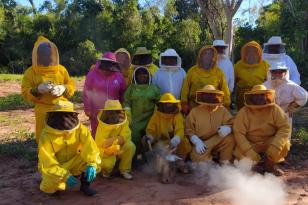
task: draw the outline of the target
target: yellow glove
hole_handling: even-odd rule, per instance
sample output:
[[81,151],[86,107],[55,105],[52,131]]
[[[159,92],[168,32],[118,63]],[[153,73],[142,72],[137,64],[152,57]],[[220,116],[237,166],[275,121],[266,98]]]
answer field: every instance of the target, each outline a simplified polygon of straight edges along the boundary
[[270,145],[266,151],[266,154],[268,158],[272,161],[274,161],[274,162],[278,160],[279,156],[280,156],[281,150],[276,147],[277,146],[271,145]]
[[104,149],[104,154],[109,155],[118,155],[120,152],[120,146],[118,142],[118,140],[115,140],[111,146],[107,148]]
[[246,156],[252,160],[257,162],[261,160],[261,156],[256,152],[253,150],[253,148],[249,149],[245,154],[245,156]]

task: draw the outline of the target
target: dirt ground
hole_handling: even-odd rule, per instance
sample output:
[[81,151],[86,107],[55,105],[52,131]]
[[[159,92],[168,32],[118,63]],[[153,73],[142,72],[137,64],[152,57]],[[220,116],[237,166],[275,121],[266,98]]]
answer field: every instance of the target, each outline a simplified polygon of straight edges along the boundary
[[[150,204],[171,205],[190,205],[188,204],[201,205],[209,204],[218,205],[232,205],[231,201],[227,197],[229,190],[220,190],[210,187],[206,184],[194,183],[198,180],[194,174],[183,175],[178,173],[175,183],[167,185],[161,184],[155,174],[138,170],[133,171],[135,177],[133,181],[124,180],[118,177],[111,179],[104,179],[99,176],[92,186],[100,193],[91,198],[85,196],[78,191],[78,188],[61,193],[60,196],[54,197],[49,196],[39,191],[40,174],[37,171],[36,163],[21,159],[4,156],[0,156],[0,204],[73,204],[77,205],[86,204],[104,204],[109,205],[113,204],[130,205]],[[285,188],[288,195],[286,205],[308,205],[308,159],[296,162],[289,164],[284,167],[285,175],[281,178],[286,186]],[[25,110],[15,110],[8,112],[0,112],[0,138],[7,137],[18,131],[23,130],[30,132],[34,132],[34,113],[32,108]],[[19,93],[20,87],[19,82],[5,82],[0,84],[0,96],[6,96],[12,93]],[[82,103],[76,106],[80,114],[81,121],[87,125],[89,125],[88,121],[82,110],[83,110]],[[78,90],[82,90],[82,83],[78,83]]]

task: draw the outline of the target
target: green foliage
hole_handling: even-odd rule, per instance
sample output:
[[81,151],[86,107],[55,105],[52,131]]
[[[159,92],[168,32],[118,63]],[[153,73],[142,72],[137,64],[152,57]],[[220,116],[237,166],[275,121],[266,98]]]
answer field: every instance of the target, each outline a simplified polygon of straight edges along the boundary
[[85,40],[87,41],[81,42],[79,43],[76,49],[73,49],[63,55],[62,63],[67,67],[70,68],[70,73],[73,75],[83,75],[87,74],[88,70],[89,70],[90,66],[94,64],[97,58],[97,52],[95,48],[95,46],[93,42],[89,40]]
[[164,8],[158,7],[158,3],[148,7],[143,7],[138,4],[138,0],[127,1],[119,0],[107,1],[109,0],[79,0],[73,1],[55,0],[57,1],[46,0],[37,10],[30,7],[25,7],[18,4],[13,0],[0,0],[0,73],[23,73],[31,64],[32,49],[35,41],[39,35],[43,35],[55,43],[59,49],[60,57],[60,61],[69,71],[73,75],[83,75],[87,73],[89,68],[94,62],[98,54],[109,50],[113,51],[121,47],[127,48],[133,55],[137,46],[145,46],[152,51],[155,62],[158,62],[159,54],[166,49],[173,47],[179,52],[183,60],[183,67],[187,68],[195,63],[196,49],[200,48],[203,43],[212,41],[208,31],[207,25],[201,21],[199,10],[195,1],[189,1],[167,0]]
[[22,75],[10,74],[0,74],[0,82],[11,81],[21,81],[23,76]]
[[14,94],[4,97],[0,97],[0,111],[5,111],[19,109],[23,109],[32,108],[33,106],[33,104],[26,101],[24,99],[20,94]]
[[303,128],[303,127],[301,128],[297,131],[296,132],[293,136],[293,138],[294,136],[293,141],[299,144],[303,144],[306,145],[304,144],[308,145],[308,130],[305,129],[307,128]]
[[70,101],[74,103],[83,103],[83,99],[82,92],[80,91],[75,91],[75,92],[72,98],[70,98]]
[[283,0],[280,1],[276,0],[272,3],[264,7],[254,27],[247,25],[242,26],[236,30],[236,35],[235,43],[236,47],[235,52],[235,59],[238,60],[241,46],[246,42],[252,39],[258,41],[262,45],[272,36],[281,36],[286,45],[286,53],[291,56],[296,63],[301,76],[304,88],[308,88],[308,84],[306,80],[308,77],[308,60],[307,62],[308,54],[308,14],[307,16],[308,1],[304,0],[295,0],[291,1]]

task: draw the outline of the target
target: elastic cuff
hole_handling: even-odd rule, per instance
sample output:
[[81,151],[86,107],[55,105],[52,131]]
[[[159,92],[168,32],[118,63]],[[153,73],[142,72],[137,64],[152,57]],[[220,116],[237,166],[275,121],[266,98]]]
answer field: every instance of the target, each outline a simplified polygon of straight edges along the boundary
[[87,167],[91,166],[95,168],[96,170],[97,168],[97,164],[95,163],[89,163],[88,162]]
[[30,90],[30,92],[34,97],[38,97],[42,94],[40,94],[37,87],[33,88]]

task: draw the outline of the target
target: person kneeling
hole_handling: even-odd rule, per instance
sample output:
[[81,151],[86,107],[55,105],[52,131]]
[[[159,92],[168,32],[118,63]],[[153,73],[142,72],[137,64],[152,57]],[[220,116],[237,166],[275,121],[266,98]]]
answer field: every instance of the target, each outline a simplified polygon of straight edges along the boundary
[[146,133],[147,140],[148,140],[156,146],[160,144],[169,145],[169,147],[172,151],[174,149],[176,153],[182,160],[178,161],[178,167],[181,172],[185,173],[189,172],[188,168],[184,162],[191,150],[191,146],[188,140],[184,136],[184,119],[180,111],[180,101],[175,98],[171,93],[165,93],[161,98],[158,104],[158,110],[155,111],[150,120],[147,126]]
[[214,153],[219,153],[219,161],[222,163],[229,163],[230,160],[232,160],[232,156],[234,145],[234,141],[232,133],[232,120],[233,118],[229,111],[222,105],[223,101],[224,93],[221,91],[217,90],[211,85],[206,85],[201,89],[196,91],[196,101],[199,105],[191,110],[186,120],[186,134],[194,146],[194,148],[191,153],[191,158],[193,162],[202,162],[207,161],[212,159]]
[[284,112],[275,102],[275,90],[267,90],[264,85],[256,85],[249,91],[244,94],[245,106],[240,110],[235,119],[233,127],[234,135],[236,143],[236,146],[234,154],[237,159],[241,159],[246,157],[258,163],[254,168],[257,171],[262,173],[266,172],[270,172],[278,176],[283,174],[283,171],[277,168],[277,163],[284,161],[284,158],[287,154],[290,148],[289,136],[291,131],[287,116]]
[[38,168],[42,175],[42,180],[40,186],[41,190],[46,193],[54,193],[65,190],[68,187],[72,187],[78,184],[77,176],[81,175],[80,179],[81,183],[80,190],[89,196],[94,196],[97,192],[89,187],[91,182],[95,179],[98,167],[101,162],[98,149],[87,127],[81,124],[78,119],[78,114],[74,111],[72,102],[66,101],[58,101],[58,102],[51,111],[47,113],[46,127],[43,129],[41,140],[39,141],[38,156]]
[[98,116],[98,120],[99,124],[96,132],[95,141],[100,151],[100,155],[102,160],[101,169],[104,177],[109,178],[114,167],[118,157],[120,159],[119,168],[121,174],[124,178],[129,180],[133,178],[131,174],[131,169],[132,159],[134,155],[136,148],[134,144],[131,140],[131,131],[129,127],[129,123],[122,107],[118,100],[107,100],[104,109],[100,110]]

